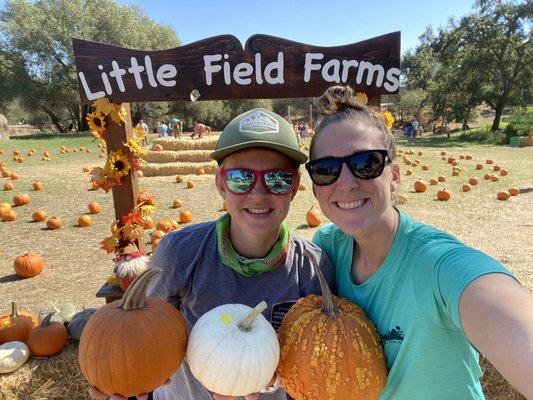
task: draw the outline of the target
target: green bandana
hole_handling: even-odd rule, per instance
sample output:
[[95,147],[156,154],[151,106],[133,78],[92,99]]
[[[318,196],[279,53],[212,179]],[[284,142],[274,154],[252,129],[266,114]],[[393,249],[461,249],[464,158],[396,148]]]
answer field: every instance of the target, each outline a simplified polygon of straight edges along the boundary
[[272,271],[284,262],[288,252],[290,236],[285,221],[281,224],[279,238],[267,256],[263,258],[249,259],[243,257],[236,253],[229,238],[230,214],[225,214],[217,220],[216,224],[217,236],[218,250],[222,263],[244,276],[250,277]]

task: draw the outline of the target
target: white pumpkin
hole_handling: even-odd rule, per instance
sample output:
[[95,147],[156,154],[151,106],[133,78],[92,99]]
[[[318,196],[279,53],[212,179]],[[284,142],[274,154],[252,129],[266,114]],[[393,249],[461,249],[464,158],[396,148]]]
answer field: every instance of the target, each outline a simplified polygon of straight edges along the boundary
[[245,305],[239,304],[228,304],[217,307],[204,314],[196,323],[190,333],[187,351],[187,361],[193,375],[209,390],[215,393],[228,396],[243,396],[257,392],[266,387],[274,374],[279,360],[280,352],[279,344],[275,330],[261,313],[267,306],[264,301],[253,309]]
[[30,353],[28,347],[25,343],[17,341],[12,341],[0,345],[0,373],[9,373],[14,371],[18,368],[24,364],[29,357]]

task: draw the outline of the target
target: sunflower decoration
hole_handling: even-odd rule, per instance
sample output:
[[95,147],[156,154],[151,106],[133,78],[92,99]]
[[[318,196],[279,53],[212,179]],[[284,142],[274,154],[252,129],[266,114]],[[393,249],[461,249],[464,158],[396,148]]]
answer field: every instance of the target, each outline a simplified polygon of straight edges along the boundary
[[126,121],[126,111],[124,106],[120,103],[116,104],[111,102],[105,97],[97,99],[93,103],[93,105],[96,109],[96,111],[105,116],[109,115],[114,122],[118,124],[125,123]]
[[129,174],[131,169],[131,165],[128,156],[123,153],[121,149],[110,153],[106,163],[104,167],[104,176],[105,180],[119,184],[121,183],[123,177]]
[[361,103],[366,105],[368,102],[368,96],[363,92],[357,92],[356,95],[356,99]]
[[147,151],[142,147],[142,143],[144,138],[144,134],[141,128],[133,128],[133,137],[129,138],[126,143],[122,143],[129,149],[131,166],[135,170],[139,170],[142,165],[142,157],[146,155]]
[[385,124],[388,130],[389,130],[393,127],[395,120],[394,116],[389,111],[385,111],[382,115],[383,118],[385,122]]
[[148,216],[155,212],[157,203],[155,196],[150,193],[146,191],[141,191],[138,197],[137,202],[138,206],[138,210],[142,217]]
[[88,121],[89,128],[93,136],[99,139],[104,140],[105,128],[106,127],[105,120],[105,116],[97,111],[87,115],[86,117],[87,123]]

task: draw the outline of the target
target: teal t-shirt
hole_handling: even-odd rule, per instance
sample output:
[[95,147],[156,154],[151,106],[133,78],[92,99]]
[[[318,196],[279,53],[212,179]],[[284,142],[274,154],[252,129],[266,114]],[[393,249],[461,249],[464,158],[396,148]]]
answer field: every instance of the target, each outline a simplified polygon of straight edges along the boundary
[[361,307],[376,326],[384,349],[389,374],[387,384],[379,400],[416,400],[485,399],[480,384],[481,372],[478,353],[463,333],[459,312],[459,300],[465,288],[476,278],[491,273],[512,274],[490,256],[467,246],[452,236],[431,226],[415,221],[400,211],[400,222],[395,238],[387,256],[380,268],[367,280],[359,285],[355,284],[351,272],[354,238],[345,234],[333,224],[324,225],[316,232],[313,241],[325,250],[335,267],[336,281],[339,296],[348,299]]

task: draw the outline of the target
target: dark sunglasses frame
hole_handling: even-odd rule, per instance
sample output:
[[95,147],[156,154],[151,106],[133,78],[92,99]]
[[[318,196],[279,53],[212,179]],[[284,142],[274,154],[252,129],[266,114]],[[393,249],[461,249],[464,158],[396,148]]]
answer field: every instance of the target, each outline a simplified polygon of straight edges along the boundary
[[[242,168],[236,167],[234,168],[223,168],[220,172],[223,179],[222,179],[227,190],[233,194],[239,195],[243,195],[249,193],[255,186],[259,180],[261,181],[263,186],[268,193],[275,195],[286,195],[292,192],[296,184],[299,174],[296,169],[280,169],[258,170],[247,168]],[[253,181],[248,189],[244,192],[236,192],[231,189],[228,184],[227,179],[227,173],[235,170],[251,172],[253,173]],[[265,180],[265,174],[270,172],[281,172],[290,173],[292,176],[292,183],[290,187],[284,192],[278,193],[271,191],[267,184]]]
[[[341,173],[343,164],[346,164],[353,176],[359,179],[367,180],[374,179],[380,176],[383,172],[386,162],[390,160],[387,149],[374,149],[372,150],[368,150],[357,152],[345,157],[335,157],[331,156],[320,158],[308,162],[304,165],[313,183],[318,186],[326,186],[332,184],[337,181]],[[381,165],[370,175],[362,175],[357,171],[356,164],[356,160],[362,158],[360,157],[374,153],[379,153],[382,157]],[[337,164],[336,172],[330,174],[331,178],[331,182],[323,182],[317,183],[314,176],[314,168],[324,161],[329,162],[336,162]]]

